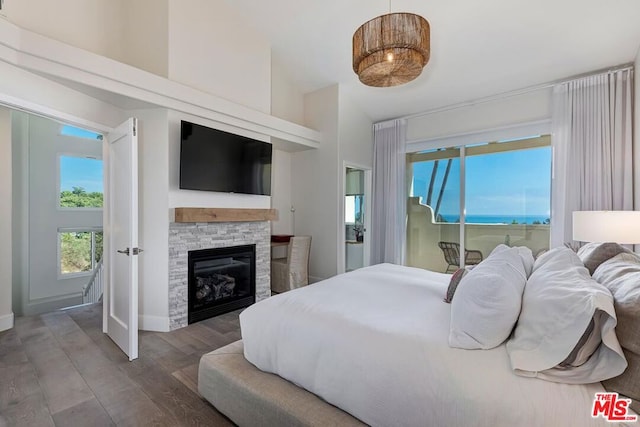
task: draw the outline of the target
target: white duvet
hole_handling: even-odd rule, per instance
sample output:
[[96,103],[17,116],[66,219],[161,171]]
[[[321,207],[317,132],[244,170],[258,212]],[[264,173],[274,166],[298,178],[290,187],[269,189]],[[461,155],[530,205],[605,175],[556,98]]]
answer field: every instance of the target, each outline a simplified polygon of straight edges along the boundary
[[490,350],[467,350],[450,348],[448,344],[450,308],[443,300],[450,275],[388,264],[365,268],[269,298],[246,309],[240,316],[245,358],[263,371],[274,373],[302,387],[369,424],[375,426],[573,426],[610,425],[601,418],[592,419],[591,412],[594,393],[604,391],[600,384],[570,385],[517,376],[512,372],[504,344]]

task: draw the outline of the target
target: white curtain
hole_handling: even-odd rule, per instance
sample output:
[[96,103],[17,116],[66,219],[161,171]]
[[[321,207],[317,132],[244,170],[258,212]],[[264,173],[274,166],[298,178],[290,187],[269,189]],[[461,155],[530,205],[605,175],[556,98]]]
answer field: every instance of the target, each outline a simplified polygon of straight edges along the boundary
[[572,212],[578,210],[633,210],[632,139],[633,69],[626,69],[582,78],[557,85],[554,89],[552,122],[553,170],[552,189],[551,248],[572,241]]
[[371,255],[371,264],[386,262],[404,264],[406,234],[406,178],[405,174],[406,166],[406,120],[401,119],[374,124],[373,191],[372,206]]

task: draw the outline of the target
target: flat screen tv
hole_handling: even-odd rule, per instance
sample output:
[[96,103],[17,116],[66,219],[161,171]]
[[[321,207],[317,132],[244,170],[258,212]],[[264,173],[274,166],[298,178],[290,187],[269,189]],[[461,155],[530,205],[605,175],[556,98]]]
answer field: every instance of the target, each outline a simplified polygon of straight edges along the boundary
[[182,189],[263,195],[271,195],[271,180],[272,146],[268,143],[195,124],[181,121],[180,185]]

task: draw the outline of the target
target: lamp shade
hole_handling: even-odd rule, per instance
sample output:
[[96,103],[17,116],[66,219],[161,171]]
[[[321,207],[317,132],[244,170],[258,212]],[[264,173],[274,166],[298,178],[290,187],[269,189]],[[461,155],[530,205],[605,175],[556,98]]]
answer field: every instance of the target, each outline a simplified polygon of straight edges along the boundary
[[428,21],[421,16],[411,13],[390,13],[373,19],[365,23],[357,29],[353,36],[353,69],[362,83],[369,86],[378,87],[387,87],[400,85],[413,80],[419,76],[430,57],[430,27]]
[[588,242],[613,242],[621,244],[636,244],[640,243],[640,211],[573,211],[573,239],[577,241]]

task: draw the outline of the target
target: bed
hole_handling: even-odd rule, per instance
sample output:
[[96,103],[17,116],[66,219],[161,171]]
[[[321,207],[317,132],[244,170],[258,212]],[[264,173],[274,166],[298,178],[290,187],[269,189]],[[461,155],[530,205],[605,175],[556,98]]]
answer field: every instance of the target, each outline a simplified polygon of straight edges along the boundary
[[278,295],[251,306],[240,315],[243,341],[203,357],[200,364],[199,387],[201,394],[239,425],[358,425],[362,423],[375,426],[585,426],[610,425],[604,419],[591,417],[595,393],[606,391],[600,383],[573,385],[514,375],[504,343],[489,350],[465,350],[448,346],[451,305],[442,302],[452,275],[389,264],[381,264],[337,276],[316,284]]

